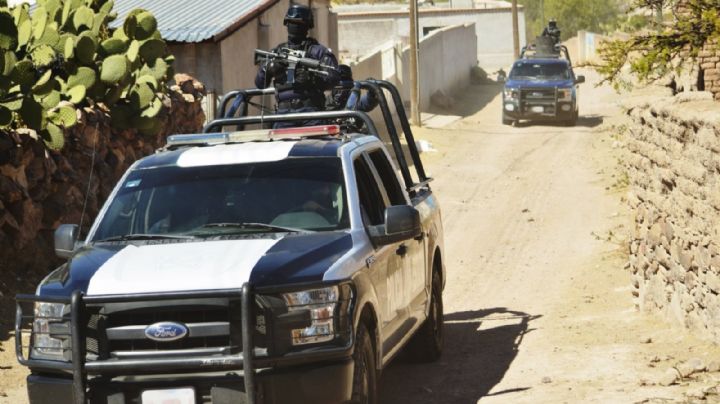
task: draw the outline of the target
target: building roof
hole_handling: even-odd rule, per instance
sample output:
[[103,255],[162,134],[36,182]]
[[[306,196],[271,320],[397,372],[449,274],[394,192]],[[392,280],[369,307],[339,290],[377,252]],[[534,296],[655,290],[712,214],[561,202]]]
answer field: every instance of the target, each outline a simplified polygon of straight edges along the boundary
[[158,29],[166,41],[195,43],[210,40],[218,41],[241,27],[280,0],[116,0],[114,9],[119,17],[110,26],[114,28],[122,25],[127,14],[134,9],[139,8],[145,9],[153,13],[158,22]]

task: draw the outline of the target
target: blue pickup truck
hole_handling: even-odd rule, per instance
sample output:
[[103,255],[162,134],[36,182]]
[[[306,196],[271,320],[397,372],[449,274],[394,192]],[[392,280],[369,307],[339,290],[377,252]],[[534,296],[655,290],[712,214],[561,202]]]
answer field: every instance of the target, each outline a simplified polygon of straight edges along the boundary
[[[219,404],[244,403],[378,403],[377,386],[382,369],[405,347],[413,350],[415,360],[438,360],[443,347],[442,292],[445,282],[443,235],[439,204],[426,176],[396,89],[385,81],[360,82],[378,96],[392,147],[391,153],[380,139],[374,121],[365,113],[352,110],[225,119],[211,122],[201,134],[171,136],[165,148],[134,163],[117,185],[84,240],[78,238],[78,225],[62,225],[55,233],[56,253],[68,260],[39,284],[34,295],[17,295],[16,346],[18,360],[32,370],[26,382],[30,404],[141,403]],[[408,145],[402,145],[382,91],[391,91]],[[328,124],[308,128],[297,123],[318,119]],[[294,128],[268,129],[272,123],[296,123]],[[243,127],[243,131],[226,131],[226,127]],[[405,158],[403,147],[409,148],[410,157]]]
[[573,127],[576,123],[579,115],[578,104],[578,85],[585,81],[584,75],[575,76],[570,60],[551,55],[536,55],[531,57],[521,58],[514,63],[503,89],[502,108],[502,124],[510,125],[522,120],[559,122]]

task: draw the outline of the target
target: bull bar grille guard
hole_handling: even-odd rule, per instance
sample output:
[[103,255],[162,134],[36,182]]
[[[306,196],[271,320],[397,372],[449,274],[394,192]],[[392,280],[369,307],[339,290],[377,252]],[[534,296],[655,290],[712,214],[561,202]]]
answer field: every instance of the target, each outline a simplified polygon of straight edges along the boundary
[[[254,403],[256,398],[255,385],[256,370],[253,361],[255,357],[253,338],[254,328],[251,303],[254,296],[249,284],[245,283],[240,289],[230,289],[210,291],[175,292],[151,294],[136,294],[85,296],[79,291],[75,291],[69,299],[65,297],[42,297],[34,295],[17,295],[16,300],[15,343],[17,360],[22,365],[42,370],[72,372],[74,403],[85,404],[88,374],[99,374],[103,372],[124,372],[130,370],[155,371],[198,369],[205,371],[236,369],[242,369],[244,382],[248,403]],[[241,298],[241,308],[242,353],[237,355],[212,356],[187,358],[145,359],[128,359],[108,361],[87,361],[82,320],[84,316],[87,304],[116,303],[130,302],[139,300],[154,301],[194,298],[224,298]],[[23,314],[23,304],[36,302],[61,303],[70,305],[70,320],[71,358],[70,362],[36,359],[25,358],[24,349],[30,347],[23,345],[23,322],[34,317]]]

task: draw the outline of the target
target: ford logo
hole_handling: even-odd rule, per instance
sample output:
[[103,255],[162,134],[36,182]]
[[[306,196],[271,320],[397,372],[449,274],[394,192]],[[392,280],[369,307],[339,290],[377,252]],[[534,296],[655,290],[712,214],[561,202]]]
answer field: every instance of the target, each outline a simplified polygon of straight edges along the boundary
[[155,341],[164,342],[175,341],[185,337],[188,333],[188,328],[181,324],[173,322],[157,322],[146,327],[144,333],[147,338]]

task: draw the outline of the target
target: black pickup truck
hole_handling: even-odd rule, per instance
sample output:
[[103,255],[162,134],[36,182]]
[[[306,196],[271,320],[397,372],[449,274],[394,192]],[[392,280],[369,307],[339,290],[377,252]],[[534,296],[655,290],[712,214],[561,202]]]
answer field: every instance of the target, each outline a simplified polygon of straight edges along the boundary
[[[412,349],[416,359],[431,361],[440,357],[443,343],[442,296],[445,280],[443,233],[439,205],[426,176],[396,89],[384,81],[365,81],[363,87],[378,94],[393,150],[387,151],[370,116],[357,110],[225,119],[210,122],[201,134],[170,136],[164,149],[135,163],[120,180],[83,241],[78,241],[78,226],[62,225],[55,233],[56,252],[68,261],[44,279],[33,295],[17,295],[16,346],[18,360],[31,369],[26,385],[31,404],[98,403],[377,403],[377,382],[383,368],[404,348]],[[306,121],[310,119],[328,121],[328,125],[269,130],[267,123]],[[382,88],[391,93],[407,143],[402,144]],[[412,168],[402,151],[408,146]],[[224,131],[228,127],[243,127],[244,131]]]

